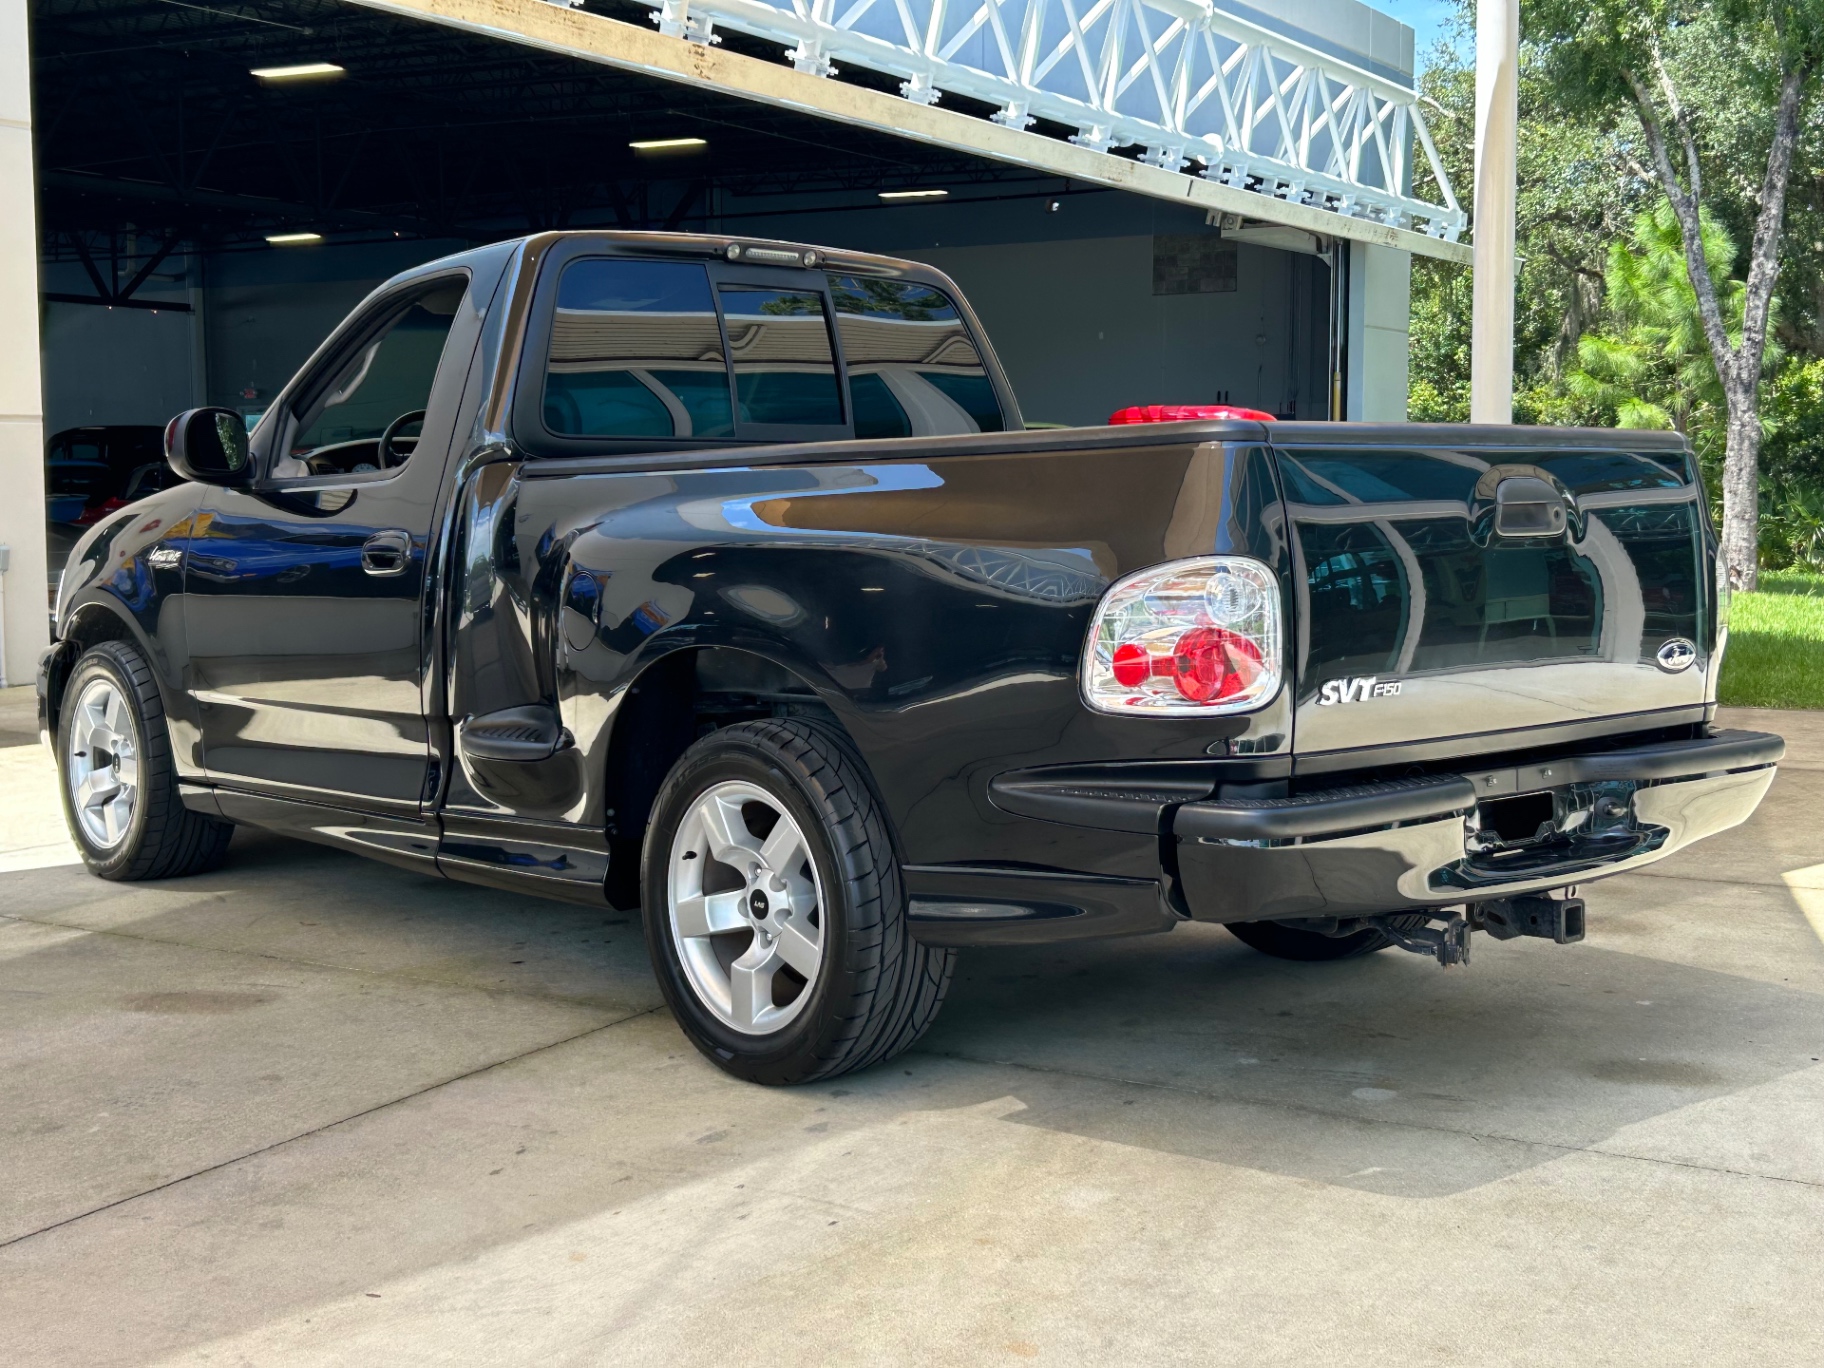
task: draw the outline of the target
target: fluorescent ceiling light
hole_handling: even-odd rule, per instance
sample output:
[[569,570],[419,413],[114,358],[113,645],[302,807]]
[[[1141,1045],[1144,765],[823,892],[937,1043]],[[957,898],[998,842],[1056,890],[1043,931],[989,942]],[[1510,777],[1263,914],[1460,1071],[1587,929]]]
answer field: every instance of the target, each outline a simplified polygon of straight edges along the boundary
[[278,245],[290,245],[322,242],[322,236],[318,233],[306,231],[266,235],[266,240],[269,244]]
[[338,76],[345,73],[345,68],[336,64],[324,62],[317,62],[294,65],[251,69],[251,74],[262,80],[273,81]]
[[641,140],[632,141],[628,144],[631,149],[639,151],[676,150],[703,147],[707,145],[706,140],[699,137],[678,137],[672,138]]
[[885,200],[920,199],[947,197],[949,192],[945,189],[913,189],[909,190],[883,191],[878,192],[878,197]]

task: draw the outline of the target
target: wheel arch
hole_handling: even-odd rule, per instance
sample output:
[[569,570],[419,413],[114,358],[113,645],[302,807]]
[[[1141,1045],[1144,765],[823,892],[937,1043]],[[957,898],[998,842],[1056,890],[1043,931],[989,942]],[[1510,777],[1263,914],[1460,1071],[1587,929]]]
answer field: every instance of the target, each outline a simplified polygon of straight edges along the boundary
[[171,687],[161,667],[163,656],[125,605],[105,592],[94,592],[81,598],[71,607],[54,649],[60,653],[55,664],[46,672],[46,722],[53,741],[57,737],[66,684],[79,658],[94,646],[111,641],[123,641],[135,646],[148,661],[168,716],[171,710]]
[[867,773],[866,762],[847,719],[847,699],[826,684],[819,688],[815,671],[785,654],[750,645],[682,643],[647,662],[627,684],[609,725],[604,757],[602,804],[610,848],[609,898],[618,907],[637,906],[639,898],[639,854],[658,790],[678,760],[696,740],[720,728],[763,717],[797,717],[818,722],[839,736]]

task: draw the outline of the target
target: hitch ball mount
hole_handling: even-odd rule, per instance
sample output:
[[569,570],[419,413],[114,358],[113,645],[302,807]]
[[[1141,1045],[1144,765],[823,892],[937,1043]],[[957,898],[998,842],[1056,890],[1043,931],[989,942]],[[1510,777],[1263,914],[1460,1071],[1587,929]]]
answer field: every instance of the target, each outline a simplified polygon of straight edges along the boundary
[[1531,895],[1469,903],[1462,912],[1437,913],[1426,918],[1426,925],[1414,926],[1415,913],[1396,914],[1366,919],[1401,949],[1435,958],[1442,968],[1469,964],[1472,931],[1481,930],[1498,940],[1532,937],[1548,939],[1558,944],[1571,944],[1584,940],[1586,923],[1584,899],[1572,896]]

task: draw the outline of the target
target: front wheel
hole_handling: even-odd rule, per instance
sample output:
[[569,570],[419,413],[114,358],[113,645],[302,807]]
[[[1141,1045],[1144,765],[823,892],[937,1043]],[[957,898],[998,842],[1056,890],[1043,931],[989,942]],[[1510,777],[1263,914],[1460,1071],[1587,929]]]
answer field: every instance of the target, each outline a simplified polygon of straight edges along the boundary
[[161,697],[145,658],[129,643],[114,641],[94,646],[79,659],[66,686],[58,724],[57,750],[67,824],[89,870],[103,879],[126,881],[165,878],[204,872],[220,865],[233,831],[233,825],[183,807]]
[[855,755],[838,735],[818,725],[794,720],[744,723],[715,732],[694,744],[675,766],[656,799],[643,854],[644,918],[649,951],[665,997],[686,1034],[716,1065],[745,1080],[780,1086],[827,1078],[885,1060],[910,1046],[934,1020],[953,971],[954,951],[920,945],[906,927],[904,890],[886,822]]

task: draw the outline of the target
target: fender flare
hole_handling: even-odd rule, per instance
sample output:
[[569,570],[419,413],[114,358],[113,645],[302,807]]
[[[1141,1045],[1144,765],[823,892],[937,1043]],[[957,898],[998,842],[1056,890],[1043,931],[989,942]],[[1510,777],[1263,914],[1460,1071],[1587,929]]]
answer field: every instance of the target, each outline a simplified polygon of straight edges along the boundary
[[[675,760],[694,740],[694,657],[705,651],[722,651],[753,658],[789,675],[809,688],[809,697],[828,709],[844,739],[868,768],[870,762],[855,732],[860,715],[851,698],[817,665],[782,643],[757,634],[706,632],[692,623],[653,635],[643,646],[618,684],[600,695],[612,703],[607,723],[587,748],[586,763],[593,782],[600,784],[610,836],[631,839],[636,828],[644,829],[644,810],[633,821],[623,805],[642,803],[652,795]],[[628,700],[657,678],[663,690],[650,696],[667,702],[628,707]],[[664,674],[679,669],[688,658],[692,663],[692,686],[688,695]],[[647,748],[662,764],[631,768],[628,759]],[[675,702],[682,696],[688,700],[680,709]]]
[[[54,736],[61,707],[63,682],[87,646],[110,640],[129,640],[149,662],[167,715],[173,714],[173,698],[183,692],[169,677],[169,662],[166,654],[124,602],[102,584],[84,588],[63,611],[58,635],[50,651],[63,655],[60,661],[47,654],[48,679],[55,692],[46,695],[47,720]],[[98,617],[109,625],[95,634],[71,629],[95,621]]]

